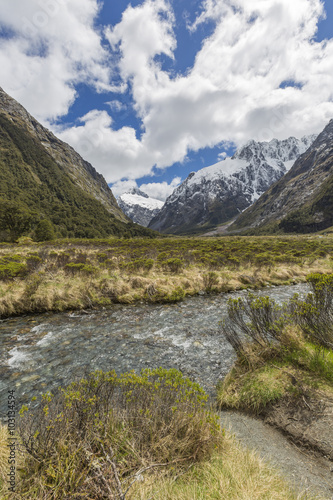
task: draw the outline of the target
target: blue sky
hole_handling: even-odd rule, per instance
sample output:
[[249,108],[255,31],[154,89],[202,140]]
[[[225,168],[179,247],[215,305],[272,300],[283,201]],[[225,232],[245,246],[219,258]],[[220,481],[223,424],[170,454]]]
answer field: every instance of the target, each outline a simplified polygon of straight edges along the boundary
[[261,141],[320,132],[333,115],[333,6],[331,1],[310,0],[177,0],[23,0],[13,0],[0,4],[0,86],[25,106],[30,113],[76,149],[102,173],[118,195],[133,186],[141,186],[149,195],[163,199],[191,172],[215,163],[234,153],[234,149],[252,138]]

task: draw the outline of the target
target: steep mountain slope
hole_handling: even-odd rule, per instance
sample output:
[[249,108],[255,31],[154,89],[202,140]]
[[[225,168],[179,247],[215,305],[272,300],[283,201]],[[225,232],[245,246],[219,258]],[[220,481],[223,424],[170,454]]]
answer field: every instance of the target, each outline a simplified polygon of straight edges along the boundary
[[324,130],[305,153],[301,155],[287,174],[270,188],[255,204],[243,213],[239,217],[230,229],[254,228],[258,231],[274,230],[278,229],[288,232],[310,232],[325,229],[333,224],[333,120],[331,120]]
[[139,189],[133,188],[130,191],[125,193],[118,197],[118,205],[123,211],[132,221],[141,225],[147,227],[152,218],[156,216],[164,205],[164,202],[150,197]]
[[176,234],[196,231],[202,228],[208,228],[227,221],[236,216],[260,197],[269,187],[286,173],[300,154],[307,150],[314,140],[316,136],[308,136],[299,140],[292,137],[283,141],[273,140],[268,143],[251,141],[237,151],[233,157],[189,175],[187,179],[178,187],[166,201],[164,206],[160,212],[151,222],[149,227],[162,232]]
[[89,163],[85,161],[69,146],[58,139],[40,124],[19,104],[0,88],[0,196],[2,217],[0,222],[3,238],[9,213],[14,205],[20,208],[19,217],[23,216],[31,221],[21,232],[27,233],[39,220],[47,219],[52,222],[58,236],[93,237],[104,237],[108,235],[123,235],[148,234],[146,230],[131,223],[122,212],[105,180]]

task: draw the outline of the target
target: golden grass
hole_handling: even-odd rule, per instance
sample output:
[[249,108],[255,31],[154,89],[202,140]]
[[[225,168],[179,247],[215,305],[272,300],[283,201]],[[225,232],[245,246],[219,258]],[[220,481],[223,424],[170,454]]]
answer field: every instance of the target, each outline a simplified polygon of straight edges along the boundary
[[129,498],[134,500],[145,500],[150,497],[159,500],[204,500],[208,499],[225,500],[301,500],[306,498],[310,500],[310,497],[293,491],[275,469],[271,467],[261,459],[254,452],[244,448],[234,438],[227,434],[225,440],[223,454],[215,454],[211,460],[195,466],[182,475],[168,478],[159,478],[157,474],[145,477],[144,481],[136,483]]
[[[175,468],[173,473],[166,478],[151,469],[140,474],[140,480],[135,483],[126,496],[126,500],[146,500],[151,497],[157,500],[204,500],[208,499],[229,500],[311,500],[311,497],[292,491],[288,484],[275,469],[258,457],[256,453],[245,448],[232,436],[226,433],[222,452],[215,453],[210,460],[205,461],[190,468],[185,473]],[[18,500],[21,496],[10,494],[6,491],[7,457],[7,432],[6,427],[0,425],[0,497],[5,500],[14,499]],[[24,456],[19,456],[19,466],[24,471]],[[29,500],[44,500],[38,496],[30,496]],[[317,496],[315,500],[321,500]]]
[[[235,245],[235,251],[239,257],[236,264],[231,261],[219,266],[212,267],[210,250],[213,243],[207,241],[207,249],[196,250],[191,248],[192,240],[174,239],[178,257],[184,256],[182,268],[172,274],[159,260],[161,253],[165,254],[164,260],[171,256],[174,248],[166,243],[167,252],[163,246],[164,242],[138,242],[140,259],[147,257],[153,260],[152,269],[126,268],[127,264],[132,262],[135,250],[134,245],[127,247],[121,240],[102,247],[96,243],[57,243],[45,245],[31,245],[27,246],[9,245],[0,245],[0,258],[18,255],[24,262],[31,253],[40,255],[42,260],[37,269],[31,271],[25,279],[17,278],[10,281],[0,281],[0,316],[4,317],[28,312],[61,311],[70,309],[97,308],[116,303],[132,304],[139,301],[156,302],[175,302],[187,296],[195,295],[202,291],[219,293],[248,288],[260,288],[270,285],[290,284],[304,281],[309,273],[331,273],[333,266],[329,253],[315,254],[300,258],[298,262],[274,262],[262,264],[256,263],[257,253],[251,247],[255,240],[248,238],[239,251]],[[65,272],[65,263],[59,263],[56,257],[67,256],[70,262],[82,257],[95,269],[90,275],[78,272],[71,276]],[[207,276],[214,273],[213,286],[208,286]],[[106,264],[100,257],[103,252],[107,252],[108,260]],[[193,240],[195,244],[203,246],[207,240]],[[215,260],[222,256],[223,252],[215,251]],[[176,245],[185,245],[185,250],[179,249]],[[228,244],[232,255],[232,239]],[[246,254],[247,241],[250,248]],[[221,239],[221,246],[227,240]],[[281,250],[279,256],[284,257]]]

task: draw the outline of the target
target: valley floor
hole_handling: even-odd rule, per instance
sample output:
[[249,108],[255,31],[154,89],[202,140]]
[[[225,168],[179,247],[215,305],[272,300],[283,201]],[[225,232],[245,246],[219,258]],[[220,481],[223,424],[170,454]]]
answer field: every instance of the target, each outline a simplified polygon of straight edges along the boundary
[[53,242],[21,244],[0,244],[0,318],[21,314],[105,307],[117,303],[129,304],[144,301],[150,303],[164,303],[181,301],[185,296],[208,293],[219,293],[248,288],[256,289],[271,285],[282,285],[305,281],[307,274],[315,272],[327,273],[332,271],[333,236],[311,236],[290,237],[246,237],[190,238],[130,239],[89,240],[58,240]]

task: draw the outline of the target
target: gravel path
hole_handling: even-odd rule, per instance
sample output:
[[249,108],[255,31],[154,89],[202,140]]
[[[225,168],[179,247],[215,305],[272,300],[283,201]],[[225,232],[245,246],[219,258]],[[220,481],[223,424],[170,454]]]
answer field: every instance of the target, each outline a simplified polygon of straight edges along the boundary
[[233,434],[246,446],[251,449],[256,450],[260,457],[271,463],[273,466],[281,472],[283,477],[299,492],[306,491],[311,495],[326,500],[333,500],[333,463],[322,458],[318,458],[301,450],[293,444],[277,430],[258,419],[238,413],[224,410],[221,414],[221,419],[223,426]]

